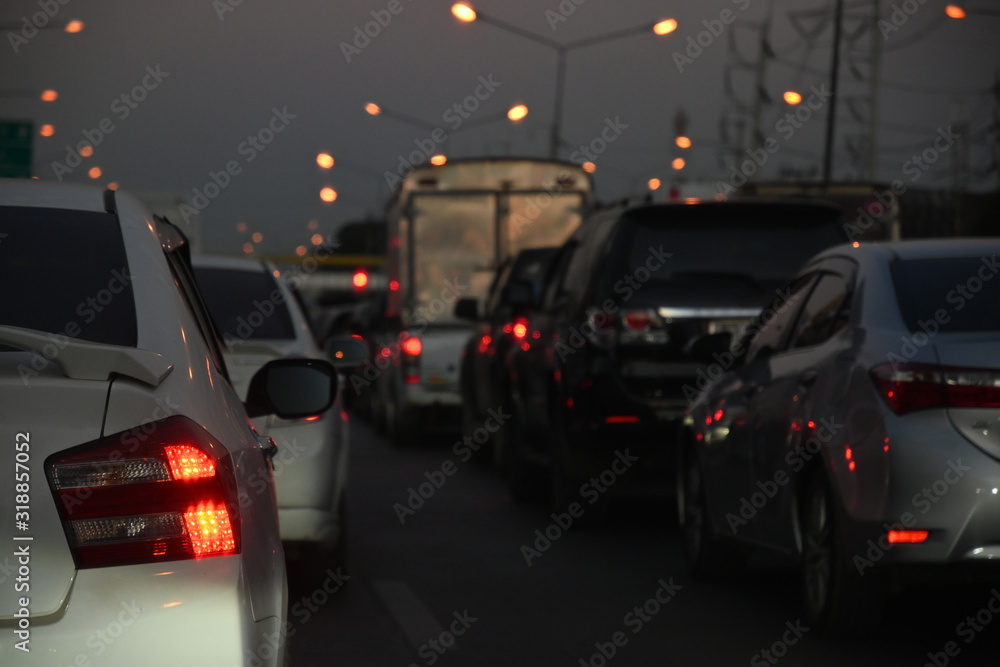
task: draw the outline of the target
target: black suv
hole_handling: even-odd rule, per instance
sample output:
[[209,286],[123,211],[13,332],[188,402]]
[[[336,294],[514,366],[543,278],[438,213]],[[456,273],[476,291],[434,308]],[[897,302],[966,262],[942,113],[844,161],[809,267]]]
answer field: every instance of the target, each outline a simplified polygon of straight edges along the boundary
[[546,280],[541,305],[529,316],[524,345],[512,347],[508,360],[515,437],[503,439],[506,451],[501,453],[515,497],[535,491],[538,471],[550,469],[553,508],[564,511],[572,501],[599,506],[620,477],[630,482],[651,471],[657,480],[667,479],[674,456],[671,445],[678,421],[701,388],[726,368],[732,357],[709,342],[713,334],[731,333],[733,341],[805,261],[820,250],[845,241],[840,210],[823,202],[787,200],[745,200],[741,201],[650,205],[599,212],[587,219],[556,255]]
[[[508,374],[505,364],[511,348],[524,345],[528,336],[527,327],[529,314],[539,303],[542,285],[552,260],[558,251],[557,246],[522,250],[498,269],[486,299],[483,317],[475,333],[467,342],[462,353],[460,378],[463,412],[463,432],[469,436],[491,416],[491,411],[503,413],[509,406]],[[456,316],[466,319],[479,320],[477,299],[463,298],[456,303]]]

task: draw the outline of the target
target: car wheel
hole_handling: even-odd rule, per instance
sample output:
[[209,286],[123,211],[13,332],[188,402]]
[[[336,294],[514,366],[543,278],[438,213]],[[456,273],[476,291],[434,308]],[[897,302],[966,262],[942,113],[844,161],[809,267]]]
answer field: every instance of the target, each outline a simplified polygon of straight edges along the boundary
[[708,511],[702,471],[696,455],[692,452],[685,456],[682,485],[684,553],[688,566],[694,576],[701,579],[713,579],[740,570],[745,562],[745,553],[725,546],[714,533]]
[[873,570],[861,574],[849,563],[842,542],[838,515],[829,486],[821,474],[816,474],[807,486],[800,513],[802,544],[801,571],[803,598],[807,622],[812,627],[818,627],[829,636],[865,636],[874,633],[878,628],[884,615],[888,594],[887,579],[884,572]]

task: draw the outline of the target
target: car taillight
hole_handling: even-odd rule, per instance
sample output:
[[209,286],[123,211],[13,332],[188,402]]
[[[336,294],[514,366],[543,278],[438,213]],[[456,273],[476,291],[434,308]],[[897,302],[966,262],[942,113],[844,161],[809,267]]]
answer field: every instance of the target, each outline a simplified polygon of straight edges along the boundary
[[422,351],[422,344],[419,338],[414,336],[410,336],[403,339],[401,345],[405,354],[415,357],[420,355]]
[[183,416],[173,416],[138,430],[130,430],[61,452],[49,458],[45,467],[77,568],[88,568],[176,560],[240,553],[240,517],[235,475],[229,453],[197,424]]
[[892,410],[898,414],[938,407],[1000,407],[1000,371],[974,368],[947,367],[929,364],[911,363],[887,364],[873,368],[870,374],[883,399]]
[[511,332],[516,340],[520,341],[527,337],[528,329],[528,320],[524,318],[518,318],[512,323]]
[[636,331],[643,331],[649,329],[653,321],[654,313],[647,309],[642,309],[638,310],[632,310],[623,312],[622,317],[623,322],[627,330]]

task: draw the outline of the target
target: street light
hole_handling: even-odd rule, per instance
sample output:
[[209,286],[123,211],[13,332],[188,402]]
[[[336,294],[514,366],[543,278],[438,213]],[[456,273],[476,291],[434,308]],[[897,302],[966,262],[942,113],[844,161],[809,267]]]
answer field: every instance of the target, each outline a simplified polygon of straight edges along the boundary
[[995,9],[975,8],[965,8],[956,4],[948,4],[945,9],[946,15],[950,18],[957,19],[961,19],[971,15],[988,16],[1000,16],[1000,10]]
[[453,5],[451,9],[453,15],[459,20],[465,23],[480,21],[547,47],[554,50],[557,55],[557,66],[554,115],[550,140],[550,158],[557,159],[559,147],[562,143],[561,136],[562,111],[565,83],[566,56],[570,51],[639,34],[652,32],[660,36],[668,34],[676,30],[678,22],[674,19],[664,19],[656,22],[562,44],[532,32],[476,11],[469,3],[461,2]]
[[[513,122],[518,122],[527,116],[529,111],[527,106],[523,104],[518,104],[505,111],[463,121],[461,125],[451,132],[456,132],[460,129],[466,129],[501,120],[508,119]],[[443,129],[440,125],[436,125],[404,113],[392,110],[369,101],[365,106],[365,111],[371,116],[385,116],[432,132],[439,129]]]

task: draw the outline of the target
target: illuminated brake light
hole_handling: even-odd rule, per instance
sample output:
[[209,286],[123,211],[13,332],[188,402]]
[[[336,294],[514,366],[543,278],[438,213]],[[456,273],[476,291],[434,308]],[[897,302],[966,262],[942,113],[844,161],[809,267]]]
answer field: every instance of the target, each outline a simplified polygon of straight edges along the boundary
[[889,530],[887,537],[889,544],[916,543],[921,543],[926,541],[929,536],[929,531],[925,530]]
[[402,342],[402,349],[407,355],[414,356],[419,356],[422,351],[422,344],[419,338],[411,336],[406,338]]
[[144,427],[139,436],[135,428],[55,454],[46,461],[46,470],[77,569],[188,559],[240,553],[240,517],[235,474],[229,453],[196,423],[181,415],[154,422],[152,431]]
[[235,542],[228,512],[225,506],[215,507],[212,502],[198,504],[196,508],[189,509],[184,515],[187,531],[196,556],[205,556],[220,553],[227,553],[235,549]]
[[367,272],[363,269],[359,269],[353,274],[352,283],[356,289],[363,290],[368,285],[369,279]]
[[613,415],[605,418],[605,424],[639,423],[640,419],[637,415]]
[[527,336],[528,331],[527,320],[519,319],[513,323],[512,330],[515,339],[522,340]]
[[172,445],[164,448],[168,459],[172,476],[176,480],[184,480],[197,479],[205,477],[211,477],[215,475],[215,467],[208,455],[194,447],[187,445]]

